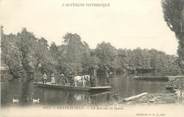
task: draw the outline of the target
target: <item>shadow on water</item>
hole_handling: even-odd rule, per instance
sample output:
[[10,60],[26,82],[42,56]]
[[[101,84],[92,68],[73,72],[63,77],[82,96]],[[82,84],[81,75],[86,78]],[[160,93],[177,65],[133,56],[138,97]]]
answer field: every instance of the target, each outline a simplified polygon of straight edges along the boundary
[[1,104],[4,106],[13,104],[12,99],[19,99],[21,103],[22,102],[29,105],[38,104],[38,103],[42,105],[91,105],[106,104],[110,104],[119,100],[120,99],[134,95],[144,92],[152,93],[163,92],[165,91],[165,86],[166,82],[154,81],[145,81],[141,80],[141,81],[131,79],[131,78],[123,76],[116,76],[110,80],[112,87],[113,87],[111,91],[102,92],[96,93],[92,93],[76,91],[67,91],[51,89],[41,88],[34,86],[32,82],[23,85],[19,80],[17,80],[6,82],[1,82]]

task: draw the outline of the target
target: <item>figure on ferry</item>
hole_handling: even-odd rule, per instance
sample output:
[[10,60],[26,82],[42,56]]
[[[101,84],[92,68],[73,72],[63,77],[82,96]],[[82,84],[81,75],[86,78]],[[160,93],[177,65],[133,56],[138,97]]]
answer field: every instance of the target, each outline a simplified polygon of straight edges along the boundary
[[44,85],[47,81],[47,74],[45,72],[42,77],[42,81]]

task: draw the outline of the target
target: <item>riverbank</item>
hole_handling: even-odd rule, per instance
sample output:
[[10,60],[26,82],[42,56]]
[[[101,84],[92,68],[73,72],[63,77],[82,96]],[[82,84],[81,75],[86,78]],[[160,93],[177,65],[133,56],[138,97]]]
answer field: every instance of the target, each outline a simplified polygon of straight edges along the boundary
[[[148,94],[132,100],[126,101],[122,100],[119,104],[125,104],[129,105],[140,104],[149,104],[147,105],[152,104],[175,104],[179,103],[178,100],[178,98],[176,94],[174,93],[150,93],[152,94]],[[183,99],[184,101],[184,98]]]
[[183,75],[171,76],[153,76],[147,75],[149,76],[133,76],[132,78],[136,80],[153,80],[166,81],[172,81],[176,79],[184,79],[184,76]]
[[169,77],[167,76],[133,76],[133,79],[138,80],[152,80],[165,81],[169,81]]

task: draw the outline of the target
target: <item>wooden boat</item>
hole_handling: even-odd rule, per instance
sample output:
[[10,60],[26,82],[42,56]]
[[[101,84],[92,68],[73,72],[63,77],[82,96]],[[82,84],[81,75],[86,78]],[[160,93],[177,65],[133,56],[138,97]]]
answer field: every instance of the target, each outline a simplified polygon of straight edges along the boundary
[[67,90],[80,91],[94,92],[107,91],[113,88],[110,86],[102,86],[90,87],[86,87],[78,86],[78,87],[66,85],[54,84],[50,84],[52,83],[48,82],[45,84],[44,84],[41,82],[34,82],[34,85],[40,87],[44,88],[57,89]]

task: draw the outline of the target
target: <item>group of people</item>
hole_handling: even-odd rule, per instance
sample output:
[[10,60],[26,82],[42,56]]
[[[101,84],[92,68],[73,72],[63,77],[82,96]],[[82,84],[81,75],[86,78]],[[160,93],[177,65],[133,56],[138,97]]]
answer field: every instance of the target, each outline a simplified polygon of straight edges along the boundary
[[[53,84],[59,83],[60,85],[61,83],[66,84],[68,82],[65,76],[63,76],[65,75],[61,73],[59,77],[58,82],[56,79],[54,73],[52,73],[50,79],[50,83]],[[42,77],[42,80],[43,84],[47,83],[48,81],[48,77],[46,73],[44,73]]]
[[[86,75],[78,76],[76,74],[76,76],[71,73],[66,76],[62,73],[59,75],[60,76],[56,78],[54,74],[55,73],[52,73],[49,79],[50,79],[50,82],[48,83],[55,84],[67,85],[72,86],[80,86],[80,85],[84,87],[88,85],[93,86],[94,86],[95,83],[94,82],[93,78],[90,77],[90,75]],[[48,77],[46,73],[44,73],[42,77],[42,83],[45,84],[48,82]]]
[[[103,85],[105,83],[105,84],[109,84],[110,82],[110,78],[111,78],[113,74],[112,72],[108,73],[110,72],[105,72],[105,75],[104,73],[105,79],[105,81],[103,80],[102,82],[103,84],[101,84],[100,80],[98,80],[102,78],[100,78],[100,74],[98,79],[97,80],[97,75],[83,75],[82,73],[78,74],[74,74],[73,72],[70,72],[66,74],[66,77],[64,73],[60,73],[59,75],[55,75],[53,72],[50,76],[50,77],[49,79],[46,73],[43,73],[42,80],[43,84],[45,84],[50,78],[50,82],[48,83],[55,84],[65,85],[72,86],[76,86],[74,87],[81,86],[85,87],[88,86],[94,86],[99,85],[99,84]],[[104,78],[103,76],[103,79],[104,79]]]

